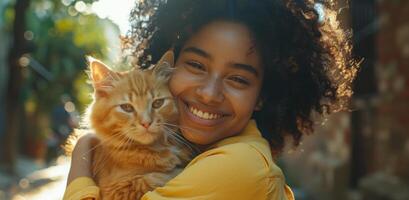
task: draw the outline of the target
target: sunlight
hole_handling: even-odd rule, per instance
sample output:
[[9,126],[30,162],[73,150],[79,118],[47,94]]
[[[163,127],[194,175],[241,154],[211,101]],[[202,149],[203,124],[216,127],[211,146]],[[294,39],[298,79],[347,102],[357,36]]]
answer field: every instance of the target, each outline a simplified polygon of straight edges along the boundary
[[111,20],[120,27],[121,34],[125,34],[130,28],[130,23],[128,22],[129,16],[130,10],[131,12],[132,7],[134,7],[135,0],[100,0],[98,1],[93,3],[92,6],[92,12],[96,13],[100,18],[107,18]]
[[19,181],[19,186],[24,190],[18,194],[12,197],[11,200],[53,200],[62,199],[65,189],[67,177],[70,165],[70,159],[64,156],[60,156],[57,160],[57,165],[44,169],[36,171],[24,178]]

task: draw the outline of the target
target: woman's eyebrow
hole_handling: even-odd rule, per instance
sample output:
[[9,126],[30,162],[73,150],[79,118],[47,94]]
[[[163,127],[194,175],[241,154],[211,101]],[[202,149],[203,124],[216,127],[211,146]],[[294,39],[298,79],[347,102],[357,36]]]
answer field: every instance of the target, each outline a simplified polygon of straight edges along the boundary
[[259,76],[259,74],[255,67],[252,66],[247,64],[237,63],[232,64],[234,65],[230,65],[234,68],[247,71],[253,74],[257,77]]
[[183,52],[190,52],[206,58],[210,59],[211,57],[212,56],[203,50],[199,48],[195,47],[190,46],[192,47],[188,47],[184,49],[183,48]]

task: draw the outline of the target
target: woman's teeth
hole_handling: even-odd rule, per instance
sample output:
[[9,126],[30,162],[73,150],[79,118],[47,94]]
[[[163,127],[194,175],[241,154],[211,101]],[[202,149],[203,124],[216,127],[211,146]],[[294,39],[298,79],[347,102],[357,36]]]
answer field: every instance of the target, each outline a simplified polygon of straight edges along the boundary
[[210,113],[203,111],[197,109],[192,107],[189,107],[190,112],[196,116],[200,118],[208,120],[212,120],[217,119],[221,117],[221,115],[217,114]]

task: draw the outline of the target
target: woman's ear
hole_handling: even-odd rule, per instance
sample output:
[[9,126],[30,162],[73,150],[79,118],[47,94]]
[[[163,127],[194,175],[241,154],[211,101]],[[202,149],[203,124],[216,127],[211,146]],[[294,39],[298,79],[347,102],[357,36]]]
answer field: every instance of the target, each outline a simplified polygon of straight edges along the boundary
[[263,105],[263,99],[262,98],[258,98],[256,105],[254,109],[254,111],[260,111],[262,109]]

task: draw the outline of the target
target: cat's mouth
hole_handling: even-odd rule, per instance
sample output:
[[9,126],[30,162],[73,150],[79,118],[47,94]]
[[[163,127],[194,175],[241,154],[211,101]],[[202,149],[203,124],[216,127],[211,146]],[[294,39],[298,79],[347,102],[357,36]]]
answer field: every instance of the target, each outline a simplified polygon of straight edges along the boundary
[[157,140],[158,136],[158,135],[153,132],[147,131],[143,132],[141,132],[137,134],[128,135],[127,137],[129,138],[131,142],[128,143],[132,144],[133,142],[133,145],[148,145],[152,143]]

